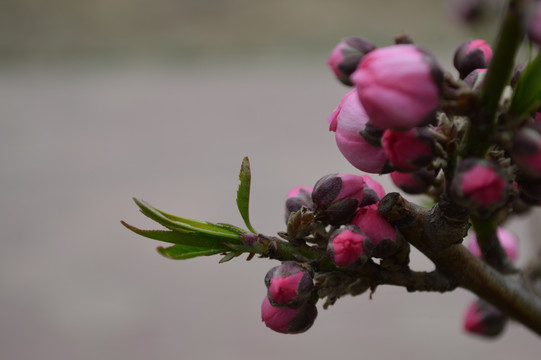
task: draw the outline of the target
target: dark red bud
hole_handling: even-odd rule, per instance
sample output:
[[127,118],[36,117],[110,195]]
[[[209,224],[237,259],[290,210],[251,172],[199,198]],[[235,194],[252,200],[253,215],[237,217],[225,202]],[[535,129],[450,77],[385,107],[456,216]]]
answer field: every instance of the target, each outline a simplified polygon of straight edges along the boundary
[[485,301],[480,299],[471,304],[467,310],[464,317],[464,329],[468,332],[486,337],[495,337],[501,334],[503,331],[507,322],[507,317],[499,310]]
[[304,267],[295,262],[286,262],[281,265],[275,267],[268,271],[265,277],[265,283],[268,289],[268,294],[269,300],[273,306],[280,307],[298,308],[309,299],[313,286],[313,281],[311,272]]
[[464,43],[456,50],[453,62],[455,67],[459,72],[461,80],[463,79],[475,69],[484,68],[488,68],[488,65],[492,57],[492,50],[486,41],[480,39],[476,40],[471,40]]
[[261,307],[261,311],[262,321],[264,321],[266,326],[275,331],[286,334],[295,334],[307,331],[313,324],[317,315],[317,309],[314,303],[310,301],[305,302],[299,309],[279,308],[272,305],[267,297],[265,297]]
[[497,163],[483,159],[470,158],[462,161],[457,168],[455,175],[450,187],[450,194],[452,199],[457,203],[473,211],[477,212],[480,217],[485,218],[504,204],[507,200],[509,193],[509,182],[502,169]]

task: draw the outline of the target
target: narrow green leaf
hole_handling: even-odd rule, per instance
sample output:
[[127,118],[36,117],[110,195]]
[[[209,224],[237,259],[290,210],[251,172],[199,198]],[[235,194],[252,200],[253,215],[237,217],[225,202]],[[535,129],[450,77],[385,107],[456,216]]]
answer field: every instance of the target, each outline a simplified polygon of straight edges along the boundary
[[237,227],[229,224],[215,223],[201,221],[193,219],[176,216],[165,212],[154,207],[151,207],[156,211],[160,213],[167,218],[174,221],[178,223],[184,224],[188,227],[195,229],[203,231],[207,231],[223,233],[224,230],[233,234],[239,235],[247,231]]
[[213,225],[215,225],[227,230],[229,230],[240,235],[245,234],[247,231],[243,229],[233,225],[224,223],[217,223]]
[[515,116],[521,119],[525,118],[538,109],[541,104],[541,53],[539,53],[533,61],[526,66],[519,78],[515,87],[510,107],[510,112]]
[[242,254],[242,252],[238,252],[230,251],[232,252],[228,252],[219,262],[220,263],[224,263],[229,261],[236,257],[237,257]]
[[163,256],[168,258],[177,260],[186,259],[202,256],[206,256],[218,254],[223,253],[223,249],[211,249],[191,246],[183,245],[174,245],[167,248],[162,247],[158,247],[157,250]]
[[236,200],[239,211],[248,229],[253,233],[257,233],[252,226],[250,222],[249,215],[249,208],[250,188],[251,178],[250,165],[248,157],[244,157],[239,175],[240,184],[237,193],[237,198]]
[[166,230],[141,230],[122,221],[123,225],[132,231],[142,236],[152,239],[175,244],[203,249],[212,249],[219,250],[219,252],[223,252],[230,251],[230,246],[225,244],[231,240],[228,238],[220,238],[213,236],[209,236],[203,233],[197,233],[181,232]]
[[239,240],[240,237],[239,233],[234,232],[227,228],[210,223],[203,222],[195,220],[178,217],[165,213],[155,208],[143,201],[134,198],[134,200],[141,210],[141,212],[150,218],[164,226],[172,230],[184,233],[204,233],[211,236]]

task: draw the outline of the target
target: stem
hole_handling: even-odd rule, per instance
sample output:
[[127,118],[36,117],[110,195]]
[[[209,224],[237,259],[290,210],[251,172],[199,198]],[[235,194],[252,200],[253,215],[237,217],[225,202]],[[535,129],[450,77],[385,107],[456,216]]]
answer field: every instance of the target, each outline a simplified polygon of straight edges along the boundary
[[511,276],[506,276],[498,272],[487,264],[474,256],[460,243],[467,227],[468,219],[455,212],[452,207],[446,210],[441,209],[441,204],[437,204],[430,210],[422,208],[409,202],[396,193],[390,193],[380,201],[378,209],[381,215],[398,228],[408,241],[432,260],[438,270],[452,282],[456,281],[459,286],[471,291],[500,309],[504,313],[522,323],[541,336],[541,299],[524,284]]
[[517,271],[512,264],[512,263],[502,246],[497,235],[497,222],[492,218],[483,221],[473,214],[470,219],[476,234],[477,241],[484,261],[495,269],[506,274],[514,273]]
[[456,281],[452,281],[442,273],[437,270],[426,272],[413,271],[409,269],[399,272],[387,271],[378,267],[378,275],[380,284],[393,285],[405,287],[408,292],[422,291],[433,292],[446,292],[454,290],[458,284]]
[[526,12],[527,0],[511,0],[508,7],[497,39],[492,58],[485,77],[481,91],[480,110],[476,115],[472,117],[472,124],[469,128],[466,138],[466,143],[464,149],[465,153],[464,156],[483,157],[491,145],[489,138],[494,132],[497,111],[503,90],[507,86],[514,67],[514,59],[520,45],[524,36],[524,30],[522,24]]

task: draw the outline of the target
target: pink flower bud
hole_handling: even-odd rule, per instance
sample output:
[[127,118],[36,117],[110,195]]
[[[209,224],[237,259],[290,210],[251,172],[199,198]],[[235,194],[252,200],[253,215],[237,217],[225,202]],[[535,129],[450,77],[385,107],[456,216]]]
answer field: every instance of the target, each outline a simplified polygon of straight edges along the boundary
[[486,337],[495,337],[501,334],[507,322],[507,317],[499,310],[485,301],[480,299],[478,299],[469,306],[464,316],[463,325],[465,330],[468,332]]
[[464,78],[464,82],[469,86],[475,91],[479,91],[481,88],[484,78],[485,78],[487,69],[482,68],[484,69],[476,69],[471,72]]
[[363,199],[360,205],[360,207],[377,203],[385,196],[385,191],[382,185],[376,181],[372,179],[369,175],[362,175],[365,182],[365,186],[364,190]]
[[433,183],[435,178],[435,174],[433,170],[421,169],[414,172],[405,173],[396,171],[390,174],[391,178],[395,185],[405,192],[409,194],[424,194]]
[[311,207],[311,193],[313,189],[308,187],[302,186],[297,186],[289,191],[286,197],[285,214],[285,220],[287,224],[290,214],[299,210],[304,206],[310,209]]
[[492,50],[486,41],[478,39],[479,40],[471,40],[464,43],[456,50],[453,61],[455,67],[459,72],[461,80],[463,79],[475,69],[483,68],[487,68],[492,56]]
[[[497,229],[497,236],[500,243],[502,247],[505,251],[508,256],[512,261],[516,260],[518,253],[518,241],[515,235],[509,231],[503,228],[499,227]],[[472,232],[469,237],[468,248],[472,254],[479,258],[483,257],[477,241],[476,233]]]
[[481,20],[487,11],[486,6],[487,8],[486,0],[460,0],[456,1],[453,1],[454,9],[453,9],[458,19],[467,24],[473,24]]
[[281,265],[273,268],[269,270],[265,277],[265,283],[268,289],[268,296],[269,300],[273,306],[280,307],[298,308],[309,299],[313,286],[312,274],[302,266],[295,262],[286,262]]
[[312,195],[312,201],[314,205],[316,216],[318,220],[325,221],[333,225],[340,225],[346,223],[353,215],[359,206],[363,197],[365,184],[362,176],[346,174],[331,174],[321,178],[316,183]]
[[487,217],[495,210],[502,206],[506,202],[509,193],[508,189],[509,185],[506,177],[498,164],[487,160],[470,158],[462,161],[458,167],[450,188],[450,195],[455,202],[467,208],[472,211],[476,211],[480,217]]
[[343,226],[331,234],[328,245],[327,250],[330,258],[337,266],[342,267],[355,263],[364,264],[370,255],[372,247],[372,244],[366,235],[356,226],[348,225],[350,226]]
[[389,256],[396,252],[397,248],[396,229],[379,214],[377,204],[372,204],[374,205],[365,206],[359,209],[350,223],[359,227],[370,239],[373,246],[372,256],[382,258]]
[[530,39],[538,45],[541,45],[541,1],[537,0],[534,5],[535,8],[533,14],[529,20],[527,28],[528,35]]
[[443,82],[443,72],[432,55],[411,44],[400,44],[382,48],[375,49],[364,57],[356,71],[350,77],[358,90],[360,100],[373,125],[382,129],[405,130],[431,122],[439,103],[440,90]]
[[382,139],[382,146],[388,159],[394,168],[401,171],[414,171],[430,164],[434,155],[435,140],[426,128],[414,128],[404,132],[393,131],[389,129],[385,130]]
[[518,167],[521,174],[531,179],[541,179],[541,123],[535,123],[529,126],[524,127],[517,131],[513,141],[512,151],[512,158]]
[[264,321],[266,326],[275,331],[280,333],[291,334],[301,333],[307,331],[313,324],[317,315],[317,307],[309,300],[298,309],[282,308],[274,307],[266,296],[262,302],[261,311],[262,321]]
[[363,56],[367,53],[375,49],[375,45],[365,39],[357,37],[349,37],[343,39],[333,50],[328,58],[327,63],[338,79],[343,83],[350,86],[353,85],[349,78],[349,77],[356,69]]
[[336,132],[336,142],[341,153],[353,166],[362,171],[373,173],[379,173],[387,161],[384,151],[380,148],[369,143],[361,134],[366,127],[369,120],[367,115],[358,98],[357,90],[353,89],[344,96],[340,104],[329,118],[330,130]]

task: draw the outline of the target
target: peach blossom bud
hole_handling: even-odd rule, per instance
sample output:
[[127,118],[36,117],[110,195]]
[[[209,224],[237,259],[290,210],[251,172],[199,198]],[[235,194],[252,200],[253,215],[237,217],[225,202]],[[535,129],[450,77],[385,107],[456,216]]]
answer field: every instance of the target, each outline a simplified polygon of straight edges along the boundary
[[370,255],[372,246],[372,245],[367,236],[356,226],[348,225],[350,226],[343,226],[331,234],[328,245],[327,250],[330,258],[337,266],[342,267],[347,266],[356,262],[359,264],[364,264]]
[[537,0],[534,4],[533,16],[529,19],[527,28],[527,32],[529,37],[532,41],[538,45],[541,45],[541,1]]
[[464,43],[456,50],[453,61],[455,67],[459,72],[461,80],[463,79],[470,73],[476,69],[487,68],[492,56],[492,50],[485,40],[478,39],[476,40],[471,40]]
[[280,308],[273,306],[270,302],[267,296],[263,300],[261,307],[261,317],[267,327],[277,332],[287,334],[293,334],[305,332],[312,326],[317,316],[317,307],[309,300],[298,309]]
[[469,306],[464,316],[463,325],[465,330],[468,332],[486,337],[495,337],[501,334],[507,322],[507,317],[499,310],[485,301],[480,299],[478,299]]
[[415,171],[430,164],[434,156],[435,139],[426,128],[414,128],[404,132],[393,131],[389,129],[385,130],[382,139],[382,146],[389,161],[394,168],[401,171]]
[[524,127],[517,131],[513,141],[512,151],[512,158],[518,167],[521,174],[530,179],[541,179],[541,123],[537,122],[529,126]]
[[458,167],[451,184],[450,191],[451,198],[457,203],[473,211],[478,212],[479,216],[486,217],[505,203],[507,200],[509,192],[509,185],[508,180],[499,165],[494,162],[482,159],[469,158],[462,161]]
[[372,256],[382,258],[392,255],[398,248],[396,236],[396,229],[379,214],[378,209],[378,204],[372,204],[374,205],[365,206],[359,209],[350,223],[359,227],[370,239],[373,246]]
[[391,178],[395,185],[405,192],[409,194],[424,194],[433,183],[435,178],[434,171],[425,169],[420,169],[420,170],[413,172],[406,173],[395,171],[390,174]]
[[287,224],[290,214],[299,210],[304,206],[310,209],[312,207],[311,202],[311,193],[313,189],[308,187],[302,186],[297,186],[289,191],[286,197],[285,212],[285,220]]
[[365,182],[365,186],[364,190],[363,199],[360,205],[360,207],[377,203],[385,196],[385,191],[382,185],[378,182],[373,179],[368,175],[362,175]]
[[381,129],[406,130],[416,126],[420,126],[433,121],[435,112],[439,105],[440,93],[443,82],[443,72],[432,55],[411,44],[401,44],[373,50],[362,59],[357,70],[350,76],[358,91],[359,98],[372,124]]
[[367,53],[375,49],[375,45],[365,39],[358,37],[349,37],[343,39],[333,50],[328,58],[327,63],[338,79],[343,83],[350,86],[353,85],[349,78],[349,77],[356,69],[363,56]]
[[364,137],[360,134],[366,129],[369,120],[367,115],[358,98],[357,90],[353,89],[344,96],[341,102],[327,121],[330,125],[330,131],[334,131],[337,145],[343,156],[357,169],[370,173],[379,173],[384,167],[387,160],[384,151],[379,147],[372,144]]
[[[518,241],[515,235],[509,231],[501,227],[497,227],[497,236],[500,243],[502,247],[505,251],[508,256],[512,261],[516,260],[518,253]],[[476,257],[481,258],[481,251],[477,242],[476,233],[472,232],[469,237],[469,242],[467,246],[471,253],[475,255]]]
[[316,183],[312,195],[312,201],[314,205],[314,210],[317,218],[322,221],[325,221],[333,225],[340,225],[346,223],[353,215],[359,206],[363,197],[365,184],[362,176],[346,174],[331,174],[321,178]]
[[268,296],[269,300],[273,306],[280,307],[298,308],[309,299],[313,286],[313,281],[311,272],[295,262],[284,262],[283,264],[272,268],[267,273],[265,277],[265,283],[268,289]]

